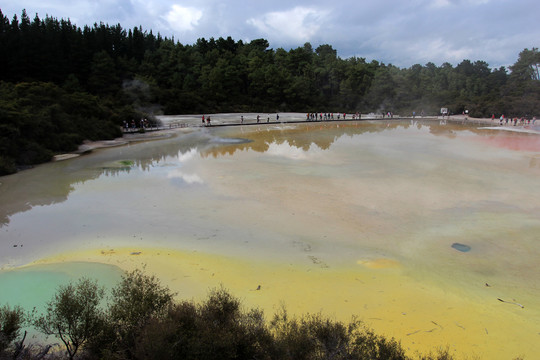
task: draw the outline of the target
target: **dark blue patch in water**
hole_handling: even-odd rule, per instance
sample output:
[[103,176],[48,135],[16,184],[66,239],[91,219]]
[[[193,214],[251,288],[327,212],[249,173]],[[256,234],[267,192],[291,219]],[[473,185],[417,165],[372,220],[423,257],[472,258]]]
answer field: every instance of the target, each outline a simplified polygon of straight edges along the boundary
[[458,243],[454,243],[450,246],[453,248],[461,252],[469,252],[471,249],[471,247],[465,244]]

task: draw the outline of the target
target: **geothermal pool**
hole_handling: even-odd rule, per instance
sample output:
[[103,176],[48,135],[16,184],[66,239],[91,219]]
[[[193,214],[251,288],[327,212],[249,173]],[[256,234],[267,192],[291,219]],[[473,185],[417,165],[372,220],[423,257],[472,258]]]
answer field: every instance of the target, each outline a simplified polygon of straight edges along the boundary
[[222,284],[249,306],[261,306],[269,318],[283,304],[293,313],[319,312],[347,322],[354,314],[380,333],[398,338],[411,354],[448,346],[457,357],[477,355],[481,358],[508,358],[540,354],[540,187],[540,135],[424,120],[420,121],[378,121],[257,125],[237,127],[180,129],[172,132],[169,138],[98,150],[78,158],[46,164],[0,179],[0,303],[23,303],[27,308],[45,303],[58,283],[87,274],[110,285],[125,270],[141,267],[156,275],[182,298],[203,298],[209,288]]

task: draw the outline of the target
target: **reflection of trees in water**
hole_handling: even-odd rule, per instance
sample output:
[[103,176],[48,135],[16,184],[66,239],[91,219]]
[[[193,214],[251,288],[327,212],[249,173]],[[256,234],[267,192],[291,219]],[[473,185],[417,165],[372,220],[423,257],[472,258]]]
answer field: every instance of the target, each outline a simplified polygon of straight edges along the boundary
[[207,133],[194,132],[175,137],[173,139],[159,140],[153,141],[152,144],[158,144],[158,146],[145,146],[131,150],[130,149],[130,154],[134,161],[135,166],[144,171],[150,171],[153,166],[158,163],[163,163],[168,158],[177,158],[181,155],[185,154],[197,148],[202,154],[207,146],[208,147],[212,137]]
[[[42,181],[36,181],[34,177],[22,172],[10,176],[18,178],[16,186],[10,189],[9,201],[2,200],[0,211],[0,226],[8,224],[10,215],[29,210],[35,206],[45,206],[65,201],[74,189],[74,185],[97,179],[101,176],[118,176],[122,173],[131,171],[135,167],[144,171],[150,171],[156,164],[164,162],[168,158],[176,158],[196,148],[202,157],[232,155],[238,151],[251,150],[262,153],[268,151],[271,144],[284,144],[307,151],[314,145],[323,150],[328,150],[335,141],[344,136],[352,137],[357,135],[411,127],[428,127],[431,134],[438,136],[456,137],[457,132],[465,130],[481,136],[493,136],[493,133],[477,129],[477,126],[451,125],[441,126],[437,121],[414,121],[400,122],[389,121],[367,122],[313,123],[301,124],[283,129],[261,125],[257,131],[250,131],[246,137],[253,141],[239,144],[211,143],[211,134],[195,132],[191,134],[184,134],[175,138],[149,142],[159,146],[132,146],[126,152],[127,159],[134,159],[129,166],[121,163],[122,156],[118,155],[107,163],[98,159],[96,163],[90,164],[82,159],[74,159],[70,164],[69,169],[63,171],[61,176],[56,173],[58,170],[56,164],[45,164],[45,169],[39,169],[42,173]],[[7,191],[0,187],[0,195]],[[537,166],[534,161],[531,166]]]
[[0,208],[0,227],[9,223],[9,216],[21,212],[25,212],[36,206],[46,206],[66,201],[70,193],[75,189],[75,185],[84,184],[85,182],[97,179],[103,175],[114,177],[126,172],[130,172],[133,166],[144,167],[149,170],[152,160],[145,160],[141,161],[134,161],[132,166],[127,166],[120,163],[99,167],[86,169],[82,171],[72,171],[63,173],[63,177],[56,174],[49,174],[55,181],[51,181],[45,173],[43,176],[43,181],[37,182],[33,177],[29,177],[23,172],[11,176],[21,177],[17,182],[15,191],[21,192],[19,196],[10,196],[9,201],[5,201]]
[[258,152],[263,153],[269,150],[271,144],[281,145],[285,143],[292,147],[299,148],[307,152],[313,144],[324,150],[329,149],[332,144],[342,136],[347,135],[351,136],[366,132],[366,128],[359,126],[359,123],[342,123],[338,124],[324,123],[317,123],[315,124],[302,124],[289,128],[283,129],[266,127],[262,126],[256,131],[250,132],[246,137],[253,141],[247,143],[221,146],[208,149],[201,153],[202,157],[211,156],[216,157],[226,155],[232,155],[237,151],[252,150]]
[[18,194],[10,193],[10,201],[4,201],[0,209],[0,227],[9,223],[9,216],[19,212],[27,211],[36,206],[44,206],[62,202],[66,200],[70,192],[74,190],[74,184],[81,183],[98,178],[101,174],[100,172],[68,173],[63,176],[52,175],[57,180],[53,182],[46,180],[37,182],[33,177],[29,177],[23,172],[9,176],[18,177],[15,190]]
[[[9,224],[9,217],[16,213],[28,211],[36,206],[46,206],[66,201],[70,193],[74,190],[76,185],[97,179],[103,175],[115,177],[127,172],[131,172],[134,167],[149,172],[154,165],[168,157],[178,157],[179,153],[184,153],[203,145],[208,140],[199,136],[192,136],[188,134],[177,141],[167,139],[162,142],[153,141],[152,144],[161,144],[157,146],[133,146],[126,151],[127,159],[121,157],[117,154],[108,161],[96,156],[95,161],[90,158],[93,154],[70,160],[69,166],[59,163],[44,164],[38,168],[27,170],[28,172],[39,171],[40,181],[36,181],[35,175],[25,171],[9,176],[16,178],[16,183],[10,184],[9,188],[1,188],[9,185],[0,185],[0,194],[2,201],[0,208],[0,227]],[[123,159],[129,160],[130,164],[123,163]]]
[[[431,134],[447,136],[452,138],[456,136],[455,131],[458,129],[454,126],[441,126],[438,122],[428,121],[377,121],[379,122],[321,123],[315,123],[301,124],[289,129],[268,128],[260,127],[258,131],[250,132],[246,137],[253,141],[247,143],[216,146],[201,152],[201,156],[206,157],[210,156],[215,157],[226,155],[232,155],[237,151],[251,150],[263,153],[269,150],[271,144],[275,144],[280,145],[284,144],[307,151],[314,145],[323,150],[328,150],[335,141],[344,136],[355,137],[353,136],[369,133],[378,133],[384,131],[399,129],[407,129],[413,126],[419,129],[423,127],[428,127]],[[470,130],[477,130],[472,128]]]

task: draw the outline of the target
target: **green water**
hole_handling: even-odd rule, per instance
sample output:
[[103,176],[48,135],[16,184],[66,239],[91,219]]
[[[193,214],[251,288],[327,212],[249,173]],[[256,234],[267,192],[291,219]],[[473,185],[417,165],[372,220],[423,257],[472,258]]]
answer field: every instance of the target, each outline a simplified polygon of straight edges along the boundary
[[122,272],[118,267],[110,265],[95,263],[74,262],[70,263],[65,263],[42,265],[36,265],[16,269],[0,271],[0,305],[8,304],[12,307],[18,305],[29,311],[35,308],[38,313],[43,312],[46,307],[46,303],[51,300],[59,286],[68,284],[70,282],[76,282],[79,278],[84,277],[98,280],[100,285],[104,286],[108,291],[120,281]]
[[[108,282],[120,273],[116,268],[107,267],[97,270],[96,265],[62,265],[58,268],[24,268],[14,271],[6,271],[58,253],[89,249],[104,250],[125,247],[135,252],[146,246],[258,260],[270,260],[287,264],[313,264],[314,259],[328,270],[344,266],[357,267],[360,260],[388,259],[400,264],[404,274],[422,283],[468,299],[477,297],[487,282],[495,293],[491,300],[501,298],[526,303],[526,310],[509,327],[521,328],[521,320],[540,324],[540,277],[538,273],[540,221],[540,136],[436,122],[374,122],[320,123],[197,129],[190,133],[178,132],[171,138],[96,151],[83,157],[45,165],[0,179],[0,270],[0,303],[13,301],[27,307],[37,306],[50,298],[59,284],[82,275],[91,275]],[[456,243],[466,244],[471,251],[461,252],[451,246]]]
[[[86,249],[137,248],[147,246],[206,252],[252,259],[267,258],[293,262],[309,262],[309,256],[316,256],[329,265],[354,264],[360,259],[386,257],[402,262],[413,277],[439,282],[439,286],[461,286],[464,278],[474,282],[499,281],[523,289],[538,288],[540,279],[529,275],[540,257],[537,235],[540,231],[540,194],[538,190],[540,142],[539,135],[518,134],[436,122],[373,122],[254,126],[227,128],[197,129],[190,133],[177,133],[172,138],[101,150],[79,158],[44,165],[0,179],[0,270],[18,266],[61,253]],[[465,257],[450,246],[454,243],[467,244],[472,249]]]

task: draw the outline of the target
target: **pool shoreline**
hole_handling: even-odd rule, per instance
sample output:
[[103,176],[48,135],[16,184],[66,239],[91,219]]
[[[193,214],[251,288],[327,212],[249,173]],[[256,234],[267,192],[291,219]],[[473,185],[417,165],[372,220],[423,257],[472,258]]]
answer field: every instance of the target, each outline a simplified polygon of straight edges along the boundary
[[[490,305],[479,303],[476,298],[466,299],[445,290],[431,287],[408,277],[399,263],[382,259],[363,261],[337,269],[303,265],[255,261],[218,255],[181,251],[164,248],[149,248],[134,247],[113,249],[94,249],[62,254],[37,261],[22,267],[27,268],[49,264],[69,264],[73,261],[114,265],[125,271],[140,269],[160,279],[161,283],[177,294],[177,299],[201,301],[210,289],[223,286],[240,299],[244,307],[262,308],[268,320],[283,305],[293,314],[320,313],[333,319],[346,322],[355,316],[379,334],[399,340],[410,355],[419,352],[425,354],[440,348],[448,348],[458,358],[477,355],[481,358],[499,358],[502,352],[492,347],[485,347],[480,344],[489,338],[490,344],[497,337],[501,343],[536,338],[525,334],[532,329],[524,324],[520,333],[509,337],[504,326],[505,317],[513,318],[525,309],[493,300]],[[507,346],[506,355],[511,358],[522,354],[522,345]]]

